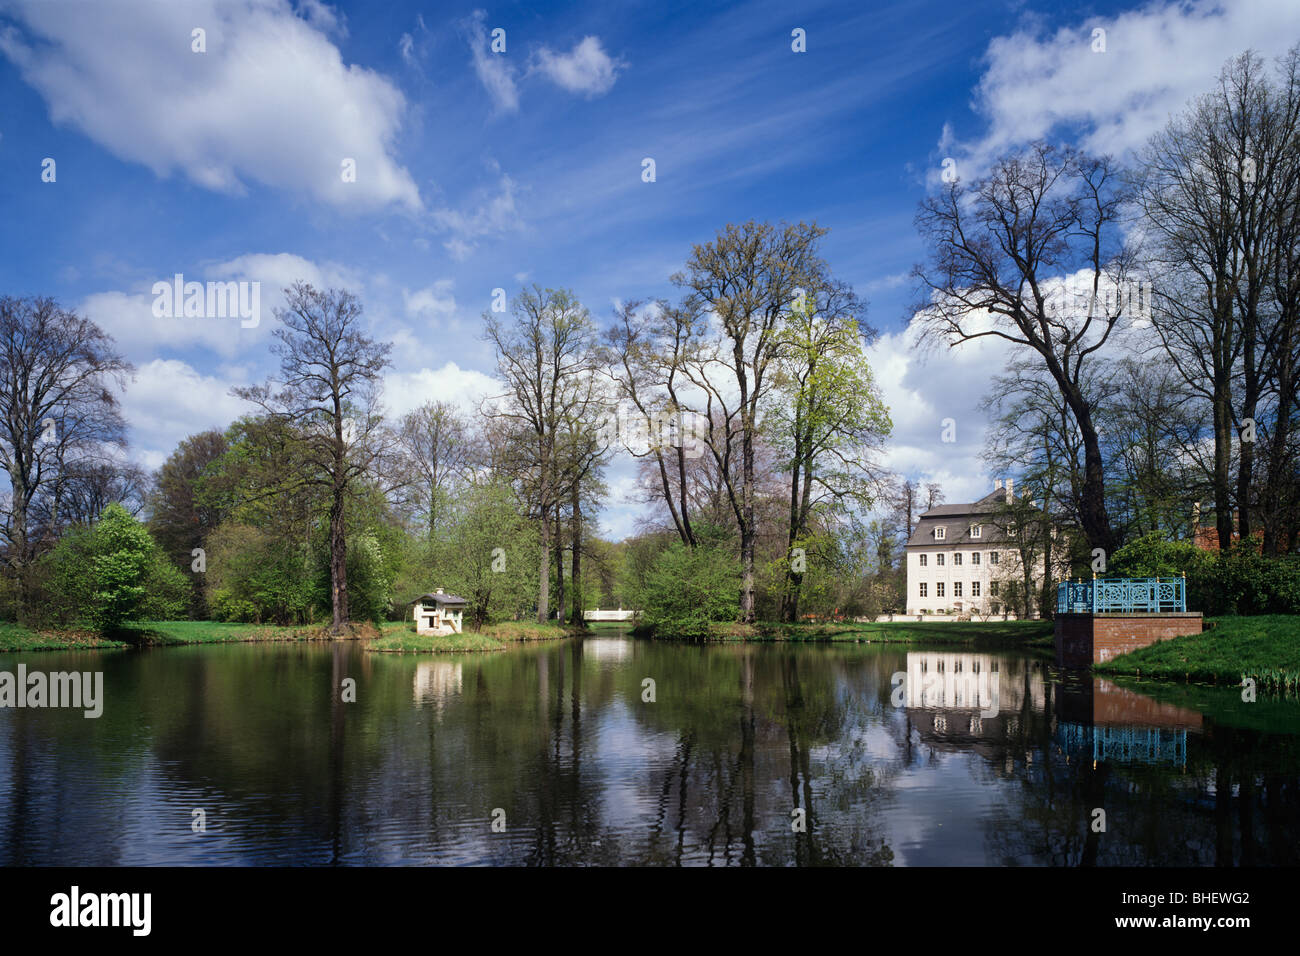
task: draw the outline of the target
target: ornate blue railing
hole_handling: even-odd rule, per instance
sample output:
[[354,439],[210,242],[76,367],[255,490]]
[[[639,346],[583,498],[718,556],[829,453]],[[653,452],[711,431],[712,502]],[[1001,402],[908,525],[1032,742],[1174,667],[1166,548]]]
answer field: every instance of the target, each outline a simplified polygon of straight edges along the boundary
[[1095,579],[1091,581],[1064,581],[1058,583],[1058,613],[1081,613],[1085,614],[1138,612],[1147,613],[1186,612],[1186,587],[1184,577],[1173,578],[1141,578]]
[[1126,726],[1094,726],[1061,721],[1053,737],[1066,753],[1072,756],[1086,757],[1090,751],[1092,760],[1122,763],[1138,763],[1151,764],[1170,763],[1181,766],[1187,763],[1187,732],[1185,728],[1161,728]]

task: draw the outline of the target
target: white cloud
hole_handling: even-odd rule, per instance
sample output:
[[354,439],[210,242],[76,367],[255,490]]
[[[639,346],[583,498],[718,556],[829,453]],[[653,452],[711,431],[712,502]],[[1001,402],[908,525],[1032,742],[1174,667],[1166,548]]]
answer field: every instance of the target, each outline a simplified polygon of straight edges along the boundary
[[122,400],[124,414],[131,427],[132,457],[147,468],[157,468],[185,437],[212,428],[223,429],[236,418],[253,410],[250,405],[230,395],[232,382],[229,378],[206,376],[183,361],[155,359],[139,367],[135,381],[127,384]]
[[515,201],[516,184],[509,175],[501,174],[496,192],[483,194],[468,204],[468,209],[439,208],[433,212],[434,223],[440,229],[453,234],[443,245],[457,262],[464,261],[476,248],[478,240],[485,237],[498,237],[510,232],[522,230],[523,226]]
[[[904,476],[939,482],[950,502],[974,501],[993,487],[981,456],[989,419],[976,407],[989,391],[993,377],[1003,373],[1014,347],[1004,340],[992,337],[977,339],[950,349],[944,346],[933,352],[918,347],[915,319],[907,330],[880,336],[868,349],[868,361],[895,428],[882,457],[884,465]],[[944,420],[951,418],[955,426],[955,442],[943,442]]]
[[[74,127],[123,160],[143,164],[164,178],[177,171],[206,188],[241,195],[249,182],[304,193],[336,205],[376,206],[394,203],[418,210],[422,202],[412,177],[392,156],[406,102],[396,86],[372,70],[343,64],[340,52],[327,35],[343,29],[333,11],[315,0],[300,4],[305,20],[284,0],[195,0],[182,4],[138,1],[78,4],[73,17],[66,6],[31,0],[16,0],[12,16],[23,25],[0,32],[0,49],[46,100],[54,123]],[[191,51],[191,30],[206,29],[206,53]],[[341,173],[344,159],[356,161],[356,182],[344,182]]]
[[467,412],[476,410],[483,399],[497,395],[504,391],[504,385],[492,376],[470,369],[462,369],[455,361],[449,361],[436,369],[425,367],[413,372],[390,372],[385,378],[384,399],[391,415],[398,417],[429,401],[445,401],[454,403]]
[[260,314],[257,326],[244,328],[242,318],[179,318],[154,316],[152,288],[155,282],[173,283],[175,272],[143,280],[136,288],[93,293],[81,302],[77,310],[112,335],[121,352],[136,360],[169,352],[186,352],[199,347],[227,359],[253,353],[263,357],[270,331],[275,325],[273,310],[284,303],[283,289],[299,278],[321,289],[346,288],[359,294],[362,290],[360,278],[352,271],[332,263],[318,264],[291,253],[265,254],[247,254],[228,261],[213,263],[191,270],[177,269],[185,282],[244,281],[260,283]]
[[604,51],[598,36],[586,36],[567,53],[558,54],[543,46],[534,56],[533,69],[540,73],[565,90],[585,95],[589,98],[606,93],[614,85],[619,70],[626,67],[626,63],[612,58]]
[[[975,109],[988,123],[983,135],[969,142],[957,142],[947,126],[939,142],[939,154],[957,157],[959,174],[968,179],[978,175],[1000,153],[1037,138],[1048,138],[1060,127],[1081,129],[1079,145],[1093,152],[1119,154],[1139,147],[1193,98],[1208,92],[1226,60],[1250,48],[1268,58],[1280,55],[1300,37],[1300,5],[1293,0],[1256,0],[1227,3],[1216,0],[1186,0],[1182,2],[1153,2],[1113,17],[1090,17],[1048,35],[1031,24],[1008,36],[993,38],[985,54],[986,69],[975,91]],[[1105,30],[1105,52],[1093,52],[1093,30]]]
[[324,32],[336,34],[343,37],[347,37],[347,30],[343,19],[337,10],[319,0],[297,0],[297,7],[299,11],[307,21]]
[[265,296],[269,295],[274,301],[282,298],[278,293],[296,280],[302,280],[319,289],[343,288],[360,295],[364,288],[362,276],[353,269],[331,262],[319,264],[292,253],[254,253],[246,254],[224,262],[215,263],[207,268],[212,278],[221,279],[255,280],[263,283]]
[[407,313],[413,317],[442,317],[455,315],[456,309],[456,301],[453,293],[454,279],[440,279],[430,286],[411,292],[403,289],[404,303]]
[[505,53],[493,53],[490,49],[490,39],[486,24],[486,11],[476,9],[471,16],[461,22],[462,31],[466,34],[476,75],[491,97],[497,109],[503,112],[516,112],[519,107],[519,94],[515,78],[516,71]]

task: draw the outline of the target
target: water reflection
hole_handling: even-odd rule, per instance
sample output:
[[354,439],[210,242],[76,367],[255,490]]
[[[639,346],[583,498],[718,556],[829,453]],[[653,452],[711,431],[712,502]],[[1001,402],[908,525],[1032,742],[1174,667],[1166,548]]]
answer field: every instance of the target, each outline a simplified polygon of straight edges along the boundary
[[[0,711],[0,864],[291,863],[295,864],[772,865],[1047,864],[1239,865],[1300,863],[1300,726],[1294,702],[1271,702],[1243,715],[1229,691],[1177,693],[1104,681],[1064,683],[1037,657],[879,645],[670,645],[602,633],[597,637],[454,659],[365,654],[355,645],[201,647],[106,655],[27,655],[24,662],[47,670],[104,668],[107,702],[99,721],[57,711]],[[346,677],[356,680],[357,703],[344,703],[338,690]],[[208,832],[190,830],[195,807],[207,811]],[[1107,810],[1104,834],[1089,827],[1096,807]],[[655,680],[655,701],[643,699],[643,679]],[[505,814],[505,833],[490,827],[496,810]],[[17,658],[0,656],[0,669],[13,669]]]
[[463,668],[459,661],[434,660],[417,663],[415,668],[413,698],[417,707],[432,705],[437,713],[441,714],[448,701],[461,694]]

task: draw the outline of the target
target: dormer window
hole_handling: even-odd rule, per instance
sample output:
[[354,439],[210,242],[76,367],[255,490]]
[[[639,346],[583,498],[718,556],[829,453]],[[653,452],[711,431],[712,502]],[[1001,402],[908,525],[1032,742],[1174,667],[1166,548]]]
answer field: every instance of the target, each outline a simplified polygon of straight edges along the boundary
[[941,526],[934,529],[934,536],[936,540],[944,540],[946,536],[946,528]]
[[970,537],[974,539],[981,538],[982,526],[977,524],[978,525],[972,525],[970,529]]

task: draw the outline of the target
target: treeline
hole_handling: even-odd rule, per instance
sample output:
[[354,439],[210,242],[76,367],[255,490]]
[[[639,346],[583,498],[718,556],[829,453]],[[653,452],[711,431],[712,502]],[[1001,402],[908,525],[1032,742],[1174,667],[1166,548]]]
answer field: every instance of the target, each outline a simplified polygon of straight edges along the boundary
[[[633,606],[661,630],[700,635],[720,623],[903,610],[903,547],[921,513],[943,500],[938,485],[888,473],[878,462],[893,427],[865,357],[874,336],[862,303],[821,254],[823,227],[753,222],[729,225],[691,251],[665,299],[627,299],[599,322],[571,291],[531,286],[482,318],[503,390],[472,409],[430,402],[397,419],[380,402],[392,346],[369,337],[361,304],[351,292],[293,284],[276,316],[276,374],[263,384],[233,390],[253,411],[224,429],[187,437],[152,477],[124,462],[125,426],[115,395],[133,371],[99,327],[48,299],[0,298],[0,461],[10,480],[0,528],[0,613],[24,622],[95,626],[169,612],[239,621],[324,624],[341,634],[356,620],[404,617],[410,599],[435,586],[468,598],[470,622],[527,617],[580,624],[586,607]],[[1153,139],[1134,168],[1042,143],[1003,156],[979,179],[952,182],[922,203],[916,222],[928,249],[914,325],[924,344],[952,345],[992,336],[1011,346],[1010,364],[992,374],[983,407],[995,419],[984,454],[994,474],[1015,475],[1018,495],[990,519],[1014,532],[1020,577],[1001,593],[1008,611],[1052,610],[1052,581],[1061,563],[1082,575],[1133,569],[1170,541],[1189,574],[1242,581],[1237,609],[1288,607],[1300,538],[1300,411],[1295,394],[1300,332],[1300,47],[1271,67],[1248,53],[1227,64],[1217,85]],[[650,506],[636,535],[612,544],[595,533],[616,454],[636,462],[635,496]],[[936,429],[961,426],[963,409],[942,410]],[[1193,538],[1223,554],[1193,561]]]
[[[927,294],[918,306],[919,326],[928,342],[953,344],[991,336],[1011,344],[1012,362],[995,380],[983,406],[996,417],[985,454],[995,473],[1018,473],[1020,493],[1043,509],[1030,549],[1043,556],[1065,545],[1075,574],[1111,573],[1118,548],[1137,539],[1193,541],[1227,555],[1235,548],[1273,559],[1294,554],[1300,542],[1300,450],[1296,389],[1300,339],[1300,46],[1272,65],[1247,52],[1226,64],[1216,85],[1152,138],[1133,167],[1040,143],[1000,158],[988,174],[968,183],[957,181],[923,203],[917,222],[931,255],[915,272]],[[1052,596],[1045,587],[1039,599],[1049,608]],[[1051,527],[1071,532],[1053,540]]]
[[[485,337],[495,348],[503,391],[469,412],[447,403],[427,403],[397,420],[385,413],[380,387],[392,347],[366,335],[361,304],[352,293],[294,284],[276,315],[277,375],[263,384],[232,390],[257,410],[224,428],[183,440],[151,480],[123,485],[124,426],[110,380],[132,372],[95,324],[46,300],[3,300],[7,341],[30,344],[27,372],[68,353],[63,379],[81,384],[43,396],[32,412],[11,401],[9,473],[15,494],[7,507],[4,612],[29,624],[102,627],[165,613],[232,621],[324,624],[342,634],[353,621],[404,617],[410,600],[436,585],[468,599],[470,623],[526,616],[579,624],[586,608],[681,600],[710,620],[780,613],[792,620],[800,606],[865,608],[866,540],[859,521],[881,481],[869,464],[890,426],[863,357],[871,331],[859,323],[861,307],[818,254],[818,226],[750,223],[728,227],[695,251],[680,277],[681,300],[625,304],[604,330],[570,291],[521,289],[505,311],[484,313]],[[663,503],[672,520],[615,545],[595,535],[609,462],[621,449],[641,460],[642,491]],[[96,610],[107,602],[119,608],[108,618]]]

